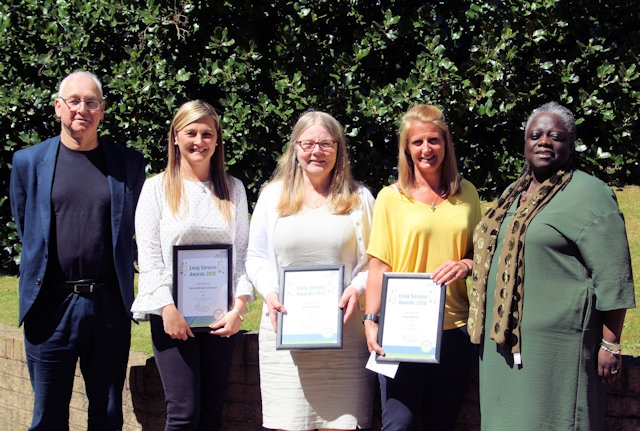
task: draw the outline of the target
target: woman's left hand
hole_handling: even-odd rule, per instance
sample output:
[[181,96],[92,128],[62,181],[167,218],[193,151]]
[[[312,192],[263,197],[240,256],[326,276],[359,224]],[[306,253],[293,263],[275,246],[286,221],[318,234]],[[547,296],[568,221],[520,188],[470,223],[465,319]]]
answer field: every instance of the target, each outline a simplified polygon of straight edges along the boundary
[[242,322],[239,314],[232,310],[228,311],[224,316],[210,326],[211,329],[210,334],[212,334],[227,338],[237,333],[240,329]]
[[621,372],[622,364],[622,359],[620,355],[614,355],[599,347],[598,358],[598,374],[603,382],[612,382],[618,380]]
[[356,288],[349,286],[344,290],[339,303],[339,307],[344,310],[343,319],[343,323],[346,324],[349,319],[358,305],[360,296]]
[[444,284],[447,286],[451,285],[455,281],[461,279],[466,279],[468,271],[468,267],[461,261],[448,260],[436,268],[431,274],[433,280],[438,284]]
[[621,372],[622,364],[620,338],[626,313],[626,309],[619,309],[615,310],[610,310],[602,313],[603,324],[602,331],[602,342],[598,351],[598,374],[603,382],[612,382],[618,380]]

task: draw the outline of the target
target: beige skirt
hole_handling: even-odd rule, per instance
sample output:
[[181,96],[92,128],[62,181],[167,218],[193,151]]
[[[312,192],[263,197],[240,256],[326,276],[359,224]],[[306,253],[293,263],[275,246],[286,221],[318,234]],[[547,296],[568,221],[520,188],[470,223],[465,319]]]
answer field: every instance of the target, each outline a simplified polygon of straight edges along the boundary
[[263,307],[259,339],[259,356],[262,403],[263,427],[272,429],[303,430],[320,428],[353,429],[370,427],[374,398],[374,385],[376,381],[376,374],[365,368],[369,354],[367,348],[361,319],[364,312],[358,309],[343,328],[343,349],[276,350],[276,335]]

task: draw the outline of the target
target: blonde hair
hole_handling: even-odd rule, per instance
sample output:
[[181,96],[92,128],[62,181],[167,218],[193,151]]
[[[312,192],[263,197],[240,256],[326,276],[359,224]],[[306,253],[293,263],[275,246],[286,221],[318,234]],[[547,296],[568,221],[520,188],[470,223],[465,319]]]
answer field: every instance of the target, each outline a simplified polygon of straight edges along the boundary
[[210,116],[213,120],[217,137],[216,148],[210,164],[210,176],[212,183],[212,194],[217,205],[227,222],[231,223],[233,205],[231,201],[227,175],[225,170],[224,149],[219,117],[211,105],[201,100],[195,100],[184,103],[178,110],[171,123],[168,135],[168,153],[167,166],[164,172],[163,181],[169,207],[174,216],[179,216],[181,204],[184,204],[184,211],[188,211],[188,203],[184,196],[184,188],[180,165],[181,161],[179,148],[176,142],[177,133],[192,123],[206,116]]
[[441,176],[440,180],[443,193],[448,196],[452,196],[458,192],[460,185],[460,179],[457,167],[457,163],[453,143],[444,115],[440,109],[432,105],[419,104],[410,108],[404,115],[401,120],[401,124],[399,129],[398,154],[398,187],[401,192],[407,196],[411,196],[411,190],[416,183],[415,167],[409,151],[409,130],[416,122],[431,123],[440,128],[445,145],[445,155],[442,163]]
[[297,159],[296,143],[300,136],[305,130],[314,125],[319,125],[325,128],[336,142],[336,162],[331,174],[328,199],[329,206],[334,214],[347,214],[360,205],[360,199],[356,185],[352,178],[346,146],[345,136],[342,127],[338,121],[330,115],[321,111],[307,111],[300,116],[293,129],[287,148],[280,158],[275,171],[272,177],[272,181],[282,181],[283,187],[277,209],[281,216],[296,214],[302,207],[304,196],[303,171]]

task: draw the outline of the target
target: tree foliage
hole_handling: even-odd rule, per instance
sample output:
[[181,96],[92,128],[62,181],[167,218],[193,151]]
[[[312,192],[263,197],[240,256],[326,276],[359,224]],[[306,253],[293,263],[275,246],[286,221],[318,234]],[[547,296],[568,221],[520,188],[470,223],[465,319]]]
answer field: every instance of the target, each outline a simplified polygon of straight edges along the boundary
[[7,195],[12,152],[59,133],[59,124],[51,107],[60,79],[73,70],[88,69],[103,79],[108,111],[100,131],[144,152],[150,173],[159,172],[165,165],[166,135],[171,117],[181,103],[194,98],[206,99],[220,110],[229,172],[243,180],[253,204],[261,185],[268,179],[298,115],[309,108],[331,112],[346,127],[354,175],[375,192],[395,178],[398,118],[412,103],[435,103],[445,111],[454,139],[461,172],[476,185],[485,198],[493,198],[514,178],[522,165],[523,125],[532,109],[552,99],[568,106],[576,115],[583,168],[611,183],[638,183],[638,117],[640,110],[640,2],[636,0],[517,1],[455,0],[444,2],[416,2],[393,0],[289,0],[275,1],[253,0],[119,0],[101,1],[5,0],[0,6],[0,129],[5,137],[0,158],[0,233],[3,267],[13,273],[20,249],[11,219]]

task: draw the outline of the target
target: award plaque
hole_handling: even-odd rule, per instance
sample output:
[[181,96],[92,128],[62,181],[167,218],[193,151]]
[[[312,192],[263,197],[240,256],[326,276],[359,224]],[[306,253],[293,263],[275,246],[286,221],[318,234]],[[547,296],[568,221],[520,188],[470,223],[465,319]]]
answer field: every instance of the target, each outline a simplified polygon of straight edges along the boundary
[[382,300],[379,320],[378,337],[379,343],[384,351],[385,356],[377,356],[377,361],[439,363],[446,290],[445,285],[439,285],[434,282],[430,274],[418,273],[395,273],[389,272],[383,274]]
[[210,330],[209,326],[225,314],[230,308],[232,296],[232,245],[214,245],[182,245],[173,247],[173,293],[175,304],[179,312],[184,316],[192,330]]
[[278,312],[277,325],[277,338],[276,349],[319,349],[342,348],[342,326],[343,311],[337,306],[343,292],[343,279],[344,265],[334,266],[283,267],[281,271],[279,297],[287,312],[283,314]]

